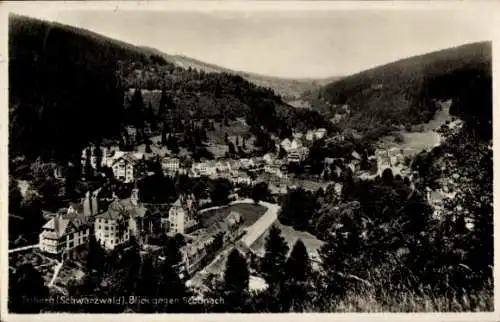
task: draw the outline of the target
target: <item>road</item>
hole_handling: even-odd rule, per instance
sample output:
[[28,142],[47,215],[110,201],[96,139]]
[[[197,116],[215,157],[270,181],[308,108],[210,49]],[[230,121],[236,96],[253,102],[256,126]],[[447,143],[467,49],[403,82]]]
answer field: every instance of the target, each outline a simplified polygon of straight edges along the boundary
[[[276,221],[280,207],[278,205],[261,201],[259,204],[266,207],[267,211],[252,225],[246,228],[246,233],[240,240],[234,243],[235,244],[241,243],[246,246],[249,247],[271,227]],[[216,273],[222,271],[220,266],[225,264],[225,259],[233,248],[231,245],[222,251],[221,251],[212,262],[194,275],[187,283],[188,286],[201,286],[205,277],[210,273]],[[244,203],[254,203],[253,199],[245,199],[243,200],[236,201],[231,204]]]
[[255,241],[261,237],[276,221],[278,217],[278,213],[280,208],[278,205],[266,202],[260,202],[261,205],[267,207],[267,211],[252,225],[246,228],[246,233],[241,240],[247,247],[251,247]]

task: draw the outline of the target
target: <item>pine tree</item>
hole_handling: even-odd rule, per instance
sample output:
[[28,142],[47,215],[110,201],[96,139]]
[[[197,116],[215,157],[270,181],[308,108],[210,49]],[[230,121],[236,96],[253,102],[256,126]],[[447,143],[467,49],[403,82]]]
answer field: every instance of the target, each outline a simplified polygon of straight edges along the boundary
[[167,97],[165,88],[163,87],[161,91],[161,95],[160,99],[159,106],[157,114],[157,120],[161,121],[165,121],[165,120],[167,116]]
[[287,243],[281,235],[281,230],[274,225],[270,230],[265,243],[265,252],[264,257],[261,262],[261,272],[268,285],[268,288],[263,296],[264,296],[267,308],[265,308],[271,312],[281,312],[287,309],[285,283],[286,280],[285,271],[287,255],[289,249]]
[[91,162],[92,151],[90,147],[89,146],[86,150],[85,155],[85,164],[84,169],[85,175],[87,178],[91,178],[93,175],[93,168]]
[[102,162],[103,152],[101,148],[99,143],[97,143],[94,149],[94,154],[96,158],[96,171],[98,172],[101,170],[101,166]]
[[147,117],[151,130],[152,131],[156,131],[156,123],[157,121],[155,113],[154,113],[151,101],[149,101],[147,111]]
[[304,243],[299,239],[295,244],[289,257],[286,263],[285,272],[286,277],[285,290],[282,302],[283,306],[288,309],[290,306],[294,308],[294,310],[301,311],[303,302],[305,302],[308,290],[308,281],[311,276],[311,271],[310,260]]
[[[177,244],[173,238],[168,238],[166,243],[163,248],[165,259],[161,267],[161,277],[158,297],[161,297],[175,299],[183,299],[188,293],[185,284],[180,277],[179,265],[182,259],[178,244]],[[185,308],[182,300],[173,305],[163,306],[159,308],[160,312],[167,312],[171,313],[176,312],[182,312]]]
[[129,114],[130,119],[130,123],[134,125],[138,128],[142,128],[144,124],[144,103],[141,89],[137,88],[134,92],[131,102]]
[[270,230],[265,243],[265,254],[262,263],[261,268],[264,278],[271,288],[277,287],[281,283],[283,282],[286,258],[289,248],[285,240],[281,235],[281,230],[277,226],[273,226]]
[[228,257],[224,277],[224,296],[225,300],[224,302],[226,309],[237,312],[241,312],[243,310],[245,301],[248,293],[249,279],[249,269],[246,260],[237,249],[233,249]]
[[287,279],[295,281],[305,282],[309,276],[311,272],[310,262],[306,247],[300,238],[295,244],[287,261],[285,270]]
[[49,295],[49,289],[44,285],[44,281],[41,273],[36,270],[31,263],[25,263],[16,269],[15,273],[9,273],[9,286],[8,307],[10,312],[17,313],[40,313],[44,306],[44,304],[37,301],[33,301],[33,299],[46,299]]

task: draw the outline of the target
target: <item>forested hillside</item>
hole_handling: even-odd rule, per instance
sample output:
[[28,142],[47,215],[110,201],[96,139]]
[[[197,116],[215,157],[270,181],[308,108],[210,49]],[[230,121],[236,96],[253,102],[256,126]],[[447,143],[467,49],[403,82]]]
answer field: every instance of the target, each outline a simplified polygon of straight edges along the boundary
[[428,122],[433,116],[436,108],[431,99],[452,99],[453,103],[450,112],[465,119],[483,131],[486,136],[491,136],[491,99],[492,95],[491,60],[491,42],[480,42],[404,59],[346,77],[327,85],[319,91],[304,93],[303,98],[309,100],[315,109],[327,113],[332,117],[341,111],[341,106],[347,104],[351,112],[350,116],[344,119],[345,126],[362,130],[372,129],[373,124],[395,125]]
[[[279,132],[282,127],[294,127],[305,128],[326,122],[317,112],[298,111],[284,103],[272,90],[254,85],[240,77],[224,73],[207,73],[190,68],[185,69],[174,64],[155,52],[110,39],[85,30],[18,16],[11,16],[9,30],[10,136],[10,154],[24,154],[31,159],[40,156],[63,160],[78,152],[90,141],[116,137],[130,120],[124,108],[125,96],[131,87],[168,92],[170,99],[175,103],[179,118],[220,118],[224,115],[229,118],[244,117],[249,125],[255,129],[263,125],[266,132]],[[147,118],[148,100],[140,108],[140,117]],[[163,122],[161,115],[157,122]]]
[[301,96],[301,94],[307,91],[314,91],[319,89],[320,87],[328,84],[341,77],[333,77],[313,79],[314,78],[301,78],[297,79],[269,76],[241,71],[237,71],[201,61],[189,57],[178,55],[169,55],[154,49],[148,48],[147,49],[159,54],[169,61],[173,62],[178,66],[185,68],[190,68],[200,70],[209,73],[227,73],[239,76],[256,85],[272,89],[276,94],[281,96],[286,101],[292,101]]

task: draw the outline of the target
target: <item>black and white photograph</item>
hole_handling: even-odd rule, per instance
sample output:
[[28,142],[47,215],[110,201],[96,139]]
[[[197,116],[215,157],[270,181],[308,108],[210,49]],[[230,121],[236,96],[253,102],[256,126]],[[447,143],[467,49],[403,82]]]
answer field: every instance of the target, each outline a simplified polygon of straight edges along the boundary
[[191,9],[149,9],[147,5],[85,7],[76,2],[56,5],[11,4],[6,20],[8,37],[4,59],[8,72],[6,143],[6,160],[5,219],[4,247],[8,278],[5,302],[9,314],[69,314],[140,313],[365,313],[494,312],[493,137],[493,48],[496,7],[442,6],[436,9],[406,6],[330,7],[267,5],[252,11],[252,5],[223,7],[193,4]]

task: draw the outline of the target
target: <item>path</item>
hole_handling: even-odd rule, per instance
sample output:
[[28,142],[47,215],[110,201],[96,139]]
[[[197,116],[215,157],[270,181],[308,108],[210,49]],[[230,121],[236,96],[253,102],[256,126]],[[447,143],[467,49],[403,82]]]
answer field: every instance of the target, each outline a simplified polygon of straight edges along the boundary
[[[202,287],[203,280],[208,273],[221,270],[219,266],[224,264],[224,260],[228,256],[234,245],[241,244],[248,248],[272,226],[276,221],[280,207],[278,205],[262,201],[258,204],[267,207],[266,212],[252,225],[246,228],[246,233],[242,238],[226,248],[222,251],[206,266],[192,277],[187,283],[188,286],[195,286]],[[230,204],[245,203],[254,203],[253,199],[243,199]]]
[[58,275],[61,268],[62,268],[64,261],[61,261],[56,265],[54,270],[54,274],[51,280],[48,285],[50,287],[52,287],[54,282]]
[[255,202],[251,199],[247,198],[245,199],[238,200],[228,203],[227,205],[215,206],[207,208],[202,209],[197,212],[200,214],[202,214],[209,211],[223,208],[227,207],[231,205],[238,204],[250,203],[254,203]]
[[8,253],[11,254],[17,252],[31,249],[40,247],[39,246],[39,244],[32,244],[34,245],[30,245],[17,248],[11,249],[8,250]]

